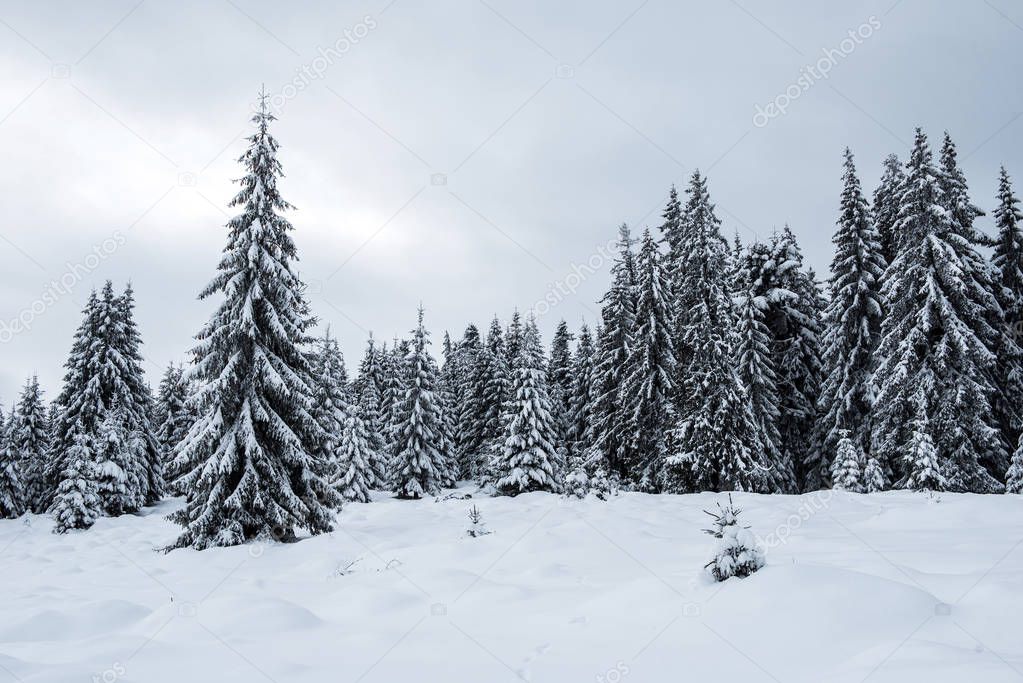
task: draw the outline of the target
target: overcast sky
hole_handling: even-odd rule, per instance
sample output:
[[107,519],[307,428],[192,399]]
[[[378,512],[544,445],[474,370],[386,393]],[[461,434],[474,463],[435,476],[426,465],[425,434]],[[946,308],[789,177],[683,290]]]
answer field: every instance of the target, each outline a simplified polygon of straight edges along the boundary
[[826,277],[845,144],[853,148],[865,186],[871,192],[886,153],[904,154],[918,124],[936,141],[947,128],[956,139],[976,203],[991,209],[999,163],[1023,182],[1022,7],[1007,0],[961,3],[912,0],[848,3],[611,1],[407,0],[282,3],[254,0],[61,2],[0,0],[0,302],[0,354],[0,399],[9,404],[26,375],[37,371],[52,399],[87,293],[107,279],[134,283],[150,381],[155,385],[166,362],[182,359],[216,302],[195,299],[216,268],[254,96],[264,83],[280,118],[274,128],[285,173],[281,193],[299,209],[290,215],[314,312],[340,336],[350,368],[357,364],[370,329],[381,339],[408,332],[422,300],[437,347],[444,328],[459,336],[469,320],[485,326],[493,314],[538,308],[545,338],[559,319],[594,322],[608,273],[603,250],[622,221],[639,230],[657,225],[669,186],[702,169],[726,231],[750,240],[790,223],[812,265]]

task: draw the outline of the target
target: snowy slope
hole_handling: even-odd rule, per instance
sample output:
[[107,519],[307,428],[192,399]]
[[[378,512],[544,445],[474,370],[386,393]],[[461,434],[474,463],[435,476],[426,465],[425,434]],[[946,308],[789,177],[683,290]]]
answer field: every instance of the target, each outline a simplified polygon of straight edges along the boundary
[[715,584],[706,581],[700,567],[710,557],[713,539],[701,533],[717,495],[667,496],[624,494],[605,504],[531,493],[514,499],[474,498],[494,534],[476,539],[465,538],[467,500],[405,502],[386,498],[346,507],[337,532],[292,544],[162,553],[153,550],[173,540],[177,529],[163,517],[181,503],[172,500],[145,515],[101,520],[88,532],[54,536],[46,516],[0,521],[0,572],[4,587],[0,610],[0,681],[195,681],[239,682],[367,681],[696,681],[1016,681],[1023,675],[1023,640],[1018,623],[1023,606],[1023,497],[944,494],[938,503],[916,494],[895,492],[875,495],[767,496],[736,494],[746,520],[769,545],[767,567],[749,579]]

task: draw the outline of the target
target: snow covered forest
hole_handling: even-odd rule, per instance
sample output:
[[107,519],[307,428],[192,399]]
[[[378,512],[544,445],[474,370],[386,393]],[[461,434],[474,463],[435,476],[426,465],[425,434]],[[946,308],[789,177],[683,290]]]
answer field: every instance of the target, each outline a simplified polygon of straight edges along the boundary
[[[622,224],[599,320],[572,331],[563,320],[546,345],[533,318],[516,312],[435,336],[429,329],[429,301],[421,305],[406,339],[368,339],[357,368],[349,369],[330,331],[313,338],[314,318],[300,278],[276,142],[265,94],[240,164],[243,170],[218,271],[199,295],[217,305],[185,363],[169,366],[153,393],[142,370],[143,334],[134,323],[134,290],[107,283],[91,295],[72,341],[62,391],[48,403],[31,377],[4,422],[0,467],[0,514],[11,519],[28,511],[53,514],[56,532],[88,528],[100,517],[131,513],[178,494],[187,502],[172,516],[182,529],[175,546],[201,549],[269,538],[284,541],[333,529],[336,511],[349,502],[368,502],[373,490],[416,500],[468,480],[495,497],[540,491],[603,499],[620,490],[678,494],[711,491],[794,493],[831,489],[871,493],[890,489],[1017,494],[1023,491],[1023,337],[1023,220],[1007,169],[1000,169],[998,196],[985,201],[972,197],[949,134],[935,144],[919,129],[911,148],[885,158],[882,182],[871,194],[861,186],[851,150],[840,156],[833,262],[825,282],[805,264],[794,233],[786,227],[765,241],[746,244],[723,233],[707,177],[695,171],[685,188],[670,188],[660,222],[636,232]],[[976,223],[990,212],[995,229],[988,235]]]

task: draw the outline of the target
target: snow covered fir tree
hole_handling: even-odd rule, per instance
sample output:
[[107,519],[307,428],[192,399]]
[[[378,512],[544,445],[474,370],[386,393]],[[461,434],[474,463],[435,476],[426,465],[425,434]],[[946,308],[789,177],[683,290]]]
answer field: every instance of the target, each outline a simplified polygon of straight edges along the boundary
[[676,421],[669,436],[670,447],[661,466],[660,484],[667,493],[685,493],[706,490],[731,490],[758,491],[764,487],[769,468],[764,465],[761,438],[737,366],[738,337],[735,332],[735,313],[728,280],[728,246],[720,233],[720,223],[710,199],[706,179],[697,172],[691,178],[682,220],[688,232],[678,264],[674,288],[680,300],[690,301],[690,306],[675,332],[686,359],[678,369],[677,391],[674,396]]
[[505,425],[503,446],[491,463],[495,489],[499,494],[512,495],[533,491],[559,492],[564,467],[557,449],[558,429],[551,411],[552,405],[543,368],[543,355],[535,322],[531,319],[526,325],[513,362],[514,374],[510,397],[505,406]]
[[46,482],[47,459],[49,454],[50,422],[37,375],[33,375],[26,382],[20,395],[15,409],[8,419],[7,432],[9,441],[7,451],[19,470],[24,492],[26,509],[36,513],[45,512],[47,495]]
[[884,308],[880,292],[881,278],[887,265],[880,240],[858,178],[851,151],[846,148],[839,222],[833,240],[835,251],[829,288],[830,300],[825,311],[824,364],[828,370],[819,397],[820,413],[817,425],[817,438],[823,453],[834,453],[843,438],[852,439],[846,448],[868,448],[871,430],[870,420],[874,397],[871,381]]
[[399,497],[416,498],[435,493],[440,489],[447,465],[442,451],[444,439],[441,409],[436,392],[437,372],[428,351],[429,339],[424,324],[424,310],[420,305],[417,326],[413,331],[413,340],[406,363],[408,372],[407,388],[395,411],[395,436],[392,447],[390,481]]
[[858,493],[864,492],[866,475],[863,453],[858,443],[851,438],[849,430],[844,429],[839,432],[839,440],[837,446],[837,452],[831,470],[831,477],[833,484],[833,488]]
[[292,539],[298,527],[317,534],[334,528],[331,511],[340,501],[324,475],[328,466],[318,461],[317,447],[323,435],[311,410],[315,382],[306,352],[312,320],[301,283],[293,268],[297,255],[290,224],[282,213],[293,207],[282,197],[276,184],[283,174],[277,156],[278,144],[269,131],[273,119],[264,94],[253,120],[256,129],[240,162],[245,172],[232,204],[242,211],[227,223],[228,241],[215,276],[199,297],[222,296],[222,302],[198,335],[193,353],[194,375],[201,384],[190,400],[197,416],[182,442],[177,447],[173,468],[180,473],[180,486],[186,493],[186,506],[173,518],[185,527],[175,545],[199,548],[237,544],[255,538]]
[[4,434],[4,439],[7,443],[0,450],[0,518],[16,518],[24,512],[26,503],[26,497],[17,460],[10,446],[10,426],[2,421],[3,416],[0,414],[0,433]]
[[765,560],[764,554],[754,535],[747,526],[743,526],[740,520],[741,509],[735,506],[729,494],[727,505],[717,504],[718,512],[704,511],[713,518],[713,528],[704,531],[718,540],[714,556],[704,569],[717,581],[724,581],[733,577],[746,578],[764,566]]
[[[54,403],[54,416],[47,465],[31,470],[37,473],[30,485],[38,497],[32,507],[60,509],[58,531],[90,525],[100,510],[112,515],[133,512],[160,499],[164,492],[163,456],[150,422],[153,401],[142,370],[141,339],[134,322],[134,294],[129,284],[120,296],[115,295],[112,282],[107,281],[100,293],[93,292],[89,298],[67,362],[64,386]],[[34,423],[41,420],[41,409],[35,409]]]
[[[888,309],[882,323],[873,383],[876,396],[873,413],[872,447],[906,487],[915,488],[942,480],[953,491],[995,492],[1001,488],[995,473],[984,470],[984,460],[1003,461],[996,453],[1001,446],[989,402],[993,393],[994,347],[1001,321],[992,320],[989,312],[998,310],[984,261],[977,250],[977,236],[972,224],[974,215],[962,193],[962,187],[950,177],[956,171],[947,151],[941,168],[935,165],[926,135],[918,129],[899,196],[899,212],[895,227],[901,241],[894,259],[884,273],[881,290]],[[931,464],[918,470],[907,468],[905,462],[923,462],[904,456],[911,451]]]
[[153,423],[156,428],[156,435],[164,455],[164,478],[169,491],[178,494],[183,493],[178,487],[178,473],[173,468],[173,455],[176,448],[183,440],[195,416],[190,410],[188,402],[192,389],[184,367],[179,364],[171,363],[167,367],[159,385]]
[[[513,310],[432,335],[421,304],[412,331],[382,343],[370,333],[358,365],[349,376],[339,338],[315,319],[297,268],[298,252],[279,183],[283,175],[265,92],[254,116],[224,249],[214,276],[199,297],[216,305],[186,361],[166,365],[154,395],[147,381],[133,287],[106,282],[89,294],[65,364],[64,383],[48,406],[38,379],[29,376],[0,430],[0,517],[51,513],[58,533],[87,528],[100,517],[133,514],[171,494],[184,499],[172,518],[184,528],[172,546],[202,549],[264,539],[289,540],[334,529],[342,504],[369,503],[383,495],[417,500],[459,485],[502,497],[541,492],[606,500],[619,490],[666,494],[730,491],[791,494],[830,488],[865,494],[893,489],[1019,494],[1023,487],[1023,216],[1007,169],[1000,169],[989,215],[974,202],[952,139],[946,134],[937,153],[919,129],[911,149],[883,159],[878,188],[865,191],[851,149],[836,160],[836,220],[829,277],[822,286],[788,225],[754,240],[727,240],[704,173],[693,172],[683,190],[671,187],[656,226],[619,227],[598,318],[575,325]],[[740,527],[730,520],[714,532],[729,544],[715,561],[716,574],[745,573],[758,562]],[[540,328],[553,331],[546,346]]]
[[625,369],[621,389],[628,437],[636,442],[628,451],[632,459],[626,465],[651,487],[667,452],[666,436],[676,363],[671,327],[674,318],[671,297],[670,281],[662,263],[663,258],[650,231],[643,232],[638,258],[635,303],[635,325],[628,363]]

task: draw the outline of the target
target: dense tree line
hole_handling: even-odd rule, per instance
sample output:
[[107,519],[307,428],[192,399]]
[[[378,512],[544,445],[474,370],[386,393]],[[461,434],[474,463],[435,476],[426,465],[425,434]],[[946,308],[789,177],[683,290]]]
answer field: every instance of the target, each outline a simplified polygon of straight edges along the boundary
[[48,409],[33,376],[0,428],[0,515],[50,511],[59,531],[90,526],[98,516],[131,513],[169,493],[186,497],[174,518],[184,529],[175,545],[199,548],[328,531],[343,501],[368,502],[374,489],[416,499],[469,479],[497,496],[541,491],[605,495],[617,487],[653,492],[739,491],[794,493],[829,487],[870,492],[898,488],[992,493],[1023,490],[1021,402],[1023,398],[1023,217],[1006,170],[999,177],[994,236],[982,234],[953,142],[946,134],[936,161],[926,136],[919,129],[905,165],[886,157],[880,185],[868,200],[850,151],[844,154],[830,279],[823,286],[805,263],[794,233],[786,226],[762,243],[725,239],[705,175],[694,173],[683,193],[671,188],[660,225],[636,237],[622,224],[597,327],[572,331],[561,321],[546,352],[535,319],[514,311],[505,324],[495,315],[485,331],[470,323],[457,340],[445,333],[435,355],[422,305],[409,337],[382,344],[370,336],[355,376],[350,379],[336,338],[310,336],[315,323],[295,268],[297,253],[277,180],[283,175],[270,125],[275,118],[264,107],[252,118],[256,128],[240,161],[244,171],[218,272],[200,296],[215,298],[219,306],[198,334],[189,364],[168,366],[154,398],[144,379],[131,286],[118,295],[110,282],[90,296],[71,347],[62,390]]

